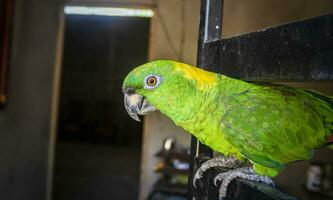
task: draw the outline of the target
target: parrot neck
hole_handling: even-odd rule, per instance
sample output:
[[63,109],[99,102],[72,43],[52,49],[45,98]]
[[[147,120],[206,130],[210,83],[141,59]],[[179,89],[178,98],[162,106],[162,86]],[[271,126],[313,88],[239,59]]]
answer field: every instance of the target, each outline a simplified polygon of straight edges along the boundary
[[196,85],[194,87],[193,85],[189,86],[185,84],[180,86],[176,88],[169,88],[164,93],[168,95],[152,99],[152,104],[163,113],[169,117],[178,125],[183,127],[188,124],[192,127],[192,123],[196,123],[207,120],[207,117],[215,113],[223,112],[224,108],[222,99],[226,97],[235,93],[241,92],[247,87],[237,87],[242,83],[249,84],[245,82],[222,75],[217,75],[216,81],[213,85],[211,81],[206,84],[201,83],[200,87]]
[[[211,84],[213,87],[207,87],[203,90],[200,88],[193,89],[193,84],[191,88],[185,85],[175,88],[171,88],[170,91],[165,91],[163,92],[169,94],[162,97],[152,99],[151,103],[159,110],[173,120],[175,124],[183,128],[198,138],[202,142],[206,144],[215,150],[225,154],[226,155],[231,154],[235,155],[239,158],[241,158],[241,154],[226,140],[221,129],[221,122],[225,109],[223,102],[223,99],[228,97],[236,92],[240,92],[244,89],[248,83],[227,77],[222,75],[218,75],[216,84]],[[239,87],[239,85],[245,83],[244,87]]]

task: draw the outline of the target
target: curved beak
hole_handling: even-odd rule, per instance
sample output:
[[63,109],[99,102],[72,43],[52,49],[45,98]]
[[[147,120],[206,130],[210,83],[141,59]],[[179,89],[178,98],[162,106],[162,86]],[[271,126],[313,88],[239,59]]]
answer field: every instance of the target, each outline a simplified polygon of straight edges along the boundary
[[140,122],[141,121],[138,115],[144,115],[150,112],[152,112],[156,110],[156,108],[148,103],[144,98],[143,96],[136,94],[132,88],[127,88],[123,90],[124,94],[124,102],[125,108],[128,114],[135,120]]

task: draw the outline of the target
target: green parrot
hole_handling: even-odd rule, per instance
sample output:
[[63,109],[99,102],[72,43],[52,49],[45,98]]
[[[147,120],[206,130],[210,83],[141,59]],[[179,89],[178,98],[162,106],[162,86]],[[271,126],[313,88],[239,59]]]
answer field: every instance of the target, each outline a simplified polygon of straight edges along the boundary
[[[173,122],[193,135],[201,142],[209,146],[215,151],[222,153],[225,157],[218,157],[208,161],[197,171],[193,181],[202,177],[202,173],[211,167],[222,166],[236,169],[218,175],[214,180],[215,184],[217,180],[222,181],[220,192],[220,199],[226,195],[226,188],[231,180],[238,177],[263,182],[269,184],[274,184],[269,177],[275,177],[288,163],[311,158],[313,151],[318,148],[323,147],[333,141],[333,97],[324,95],[318,92],[293,88],[283,85],[268,83],[252,83],[207,71],[185,64],[168,60],[159,60],[142,65],[134,69],[128,74],[123,83],[124,101],[125,107],[130,116],[140,122],[138,115],[144,115],[157,109],[174,121]],[[246,167],[237,168],[244,160],[248,160],[253,164],[253,168]]]

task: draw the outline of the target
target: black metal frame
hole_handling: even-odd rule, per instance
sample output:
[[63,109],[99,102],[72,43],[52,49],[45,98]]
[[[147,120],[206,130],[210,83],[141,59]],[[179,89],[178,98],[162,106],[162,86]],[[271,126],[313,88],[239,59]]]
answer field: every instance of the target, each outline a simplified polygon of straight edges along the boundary
[[[211,1],[203,0],[201,2],[200,24],[199,31],[199,37],[197,59],[197,66],[211,71],[215,71],[212,67],[214,66],[205,65],[207,62],[207,57],[203,56],[204,54],[205,44],[210,41],[219,40],[221,37],[222,29],[222,12],[223,0],[215,0],[211,3]],[[208,147],[200,143],[196,138],[192,136],[191,141],[191,147],[190,174],[188,183],[189,185],[188,199],[192,199],[194,195],[195,196],[200,198],[209,195],[209,189],[212,189],[212,187],[208,178],[211,176],[205,176],[202,181],[204,187],[197,189],[193,188],[193,176],[197,168],[202,164],[203,160],[200,158],[211,158],[213,155],[213,151]]]
[[[223,0],[201,0],[201,6],[197,66],[207,70],[216,72],[242,79],[254,81],[258,80],[275,81],[322,81],[333,80],[333,14],[317,17],[257,31],[221,40],[223,9]],[[202,144],[194,137],[192,137],[191,144],[191,155],[188,199],[217,199],[217,190],[210,180],[214,172],[209,172],[204,177],[202,187],[198,189],[193,188],[193,176],[196,170],[204,161],[213,156],[213,151],[208,147]],[[238,180],[231,183],[228,190],[227,199],[294,199],[294,198],[274,188],[270,188],[258,186],[254,183]]]

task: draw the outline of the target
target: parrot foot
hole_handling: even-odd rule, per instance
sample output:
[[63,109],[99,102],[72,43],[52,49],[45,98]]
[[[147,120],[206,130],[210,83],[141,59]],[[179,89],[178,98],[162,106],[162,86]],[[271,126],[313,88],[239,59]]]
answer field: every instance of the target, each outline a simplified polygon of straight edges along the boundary
[[252,168],[248,167],[244,167],[218,174],[214,179],[214,183],[216,187],[217,185],[217,181],[222,181],[222,182],[219,189],[219,199],[222,200],[225,196],[226,198],[227,188],[228,186],[231,181],[237,178],[241,178],[247,180],[255,181],[264,183],[270,185],[275,186],[275,184],[272,179],[266,176],[260,175],[255,173],[255,172]]
[[234,157],[226,157],[220,156],[211,159],[203,163],[198,170],[197,170],[193,179],[193,184],[195,188],[197,188],[196,183],[197,180],[202,178],[203,177],[203,173],[209,169],[215,167],[220,167],[232,169],[239,167],[243,162],[239,160]]

